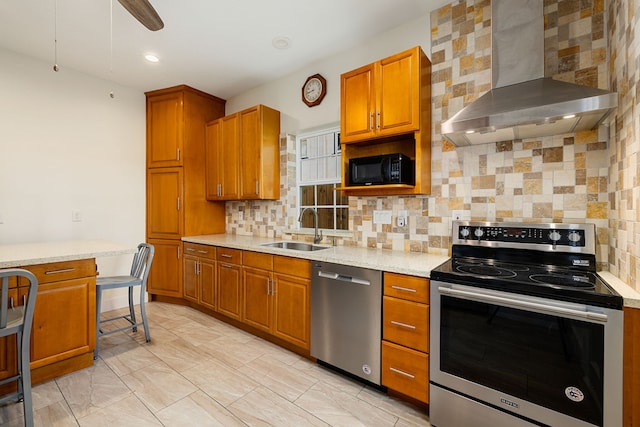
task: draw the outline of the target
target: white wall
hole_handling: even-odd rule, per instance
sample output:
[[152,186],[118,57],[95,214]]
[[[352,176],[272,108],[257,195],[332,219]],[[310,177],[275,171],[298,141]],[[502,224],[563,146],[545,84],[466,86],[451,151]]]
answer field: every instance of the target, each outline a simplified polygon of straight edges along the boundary
[[[281,132],[295,134],[302,130],[312,129],[323,125],[339,123],[340,110],[340,74],[418,45],[422,46],[425,53],[430,57],[430,16],[427,14],[372,39],[367,43],[299,70],[283,78],[261,86],[227,100],[226,111],[229,114],[261,103],[281,111]],[[301,101],[301,88],[308,77],[319,72],[327,81],[327,95],[319,106],[309,108]]]
[[[50,64],[0,49],[0,91],[2,98],[0,105],[0,223],[0,244],[87,239],[106,239],[134,247],[145,239],[145,98],[143,93],[64,68],[56,74]],[[132,256],[98,258],[98,267],[101,275],[127,274]],[[103,309],[125,305],[119,293],[108,295]],[[72,222],[72,210],[80,211],[82,222]],[[109,95],[112,90],[115,96],[112,100]]]

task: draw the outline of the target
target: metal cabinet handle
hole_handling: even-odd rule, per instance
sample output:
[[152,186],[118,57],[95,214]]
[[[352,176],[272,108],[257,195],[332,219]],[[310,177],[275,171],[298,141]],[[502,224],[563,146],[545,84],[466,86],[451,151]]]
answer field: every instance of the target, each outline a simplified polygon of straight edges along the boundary
[[75,270],[75,268],[69,268],[65,269],[55,270],[47,271],[46,270],[45,275],[55,274],[64,273],[70,272]]
[[26,306],[26,295],[23,295],[23,305]]
[[402,327],[410,329],[416,329],[416,326],[399,322],[395,321],[390,321],[391,324]]
[[221,264],[221,267],[228,269],[232,269],[233,267],[231,265],[225,264]]
[[180,259],[181,257],[181,253],[180,246],[178,246],[177,249],[177,259]]
[[177,148],[177,159],[179,162],[180,158],[181,153],[180,152],[180,148]]
[[259,193],[259,180],[256,180],[255,185],[255,194],[258,195]]
[[411,374],[395,368],[391,367],[389,369],[394,372],[405,376],[414,379],[415,377],[415,376]]
[[221,257],[226,258],[231,258],[234,256],[227,254],[221,254]]
[[181,207],[181,201],[179,196],[177,199],[177,210],[179,211]]
[[376,123],[376,128],[379,129],[380,127],[381,119],[380,121],[381,114],[378,110],[377,114]]
[[206,250],[198,250],[198,253],[207,254],[208,254],[208,251]]
[[370,112],[369,123],[369,130],[372,130],[373,128],[373,112]]
[[415,293],[418,291],[415,289],[402,287],[400,286],[392,285],[391,288],[394,289],[402,291]]
[[270,278],[268,278],[266,279],[267,287],[267,295],[271,295],[270,280]]
[[188,247],[184,250],[187,252],[195,252],[195,249],[193,248]]
[[14,301],[13,297],[10,297],[9,302],[9,307],[12,309],[16,308],[14,306]]

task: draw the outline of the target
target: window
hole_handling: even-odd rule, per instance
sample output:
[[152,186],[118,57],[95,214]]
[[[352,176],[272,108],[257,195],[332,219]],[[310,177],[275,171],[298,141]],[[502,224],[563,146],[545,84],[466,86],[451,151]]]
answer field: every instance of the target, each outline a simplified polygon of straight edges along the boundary
[[[306,208],[316,209],[318,213],[318,227],[330,230],[348,230],[348,197],[335,188],[341,185],[341,163],[340,136],[339,129],[333,128],[301,135],[297,139],[297,148],[299,212]],[[314,228],[314,213],[308,209],[303,217],[300,226],[304,228]]]

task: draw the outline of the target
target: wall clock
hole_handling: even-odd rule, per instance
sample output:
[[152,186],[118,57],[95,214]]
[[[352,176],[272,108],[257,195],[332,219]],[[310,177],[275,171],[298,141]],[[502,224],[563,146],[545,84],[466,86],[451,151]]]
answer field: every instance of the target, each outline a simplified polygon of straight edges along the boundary
[[302,87],[302,100],[308,107],[312,107],[320,104],[325,96],[326,94],[326,81],[320,74],[316,74],[307,78],[307,79]]

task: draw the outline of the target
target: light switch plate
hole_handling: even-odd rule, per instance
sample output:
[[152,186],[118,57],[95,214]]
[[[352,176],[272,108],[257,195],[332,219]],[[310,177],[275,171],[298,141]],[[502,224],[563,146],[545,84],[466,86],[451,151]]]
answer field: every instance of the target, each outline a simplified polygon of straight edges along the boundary
[[373,221],[374,224],[391,224],[391,220],[392,212],[391,210],[374,210]]
[[82,215],[80,211],[78,210],[72,210],[72,222],[81,222],[82,220]]

